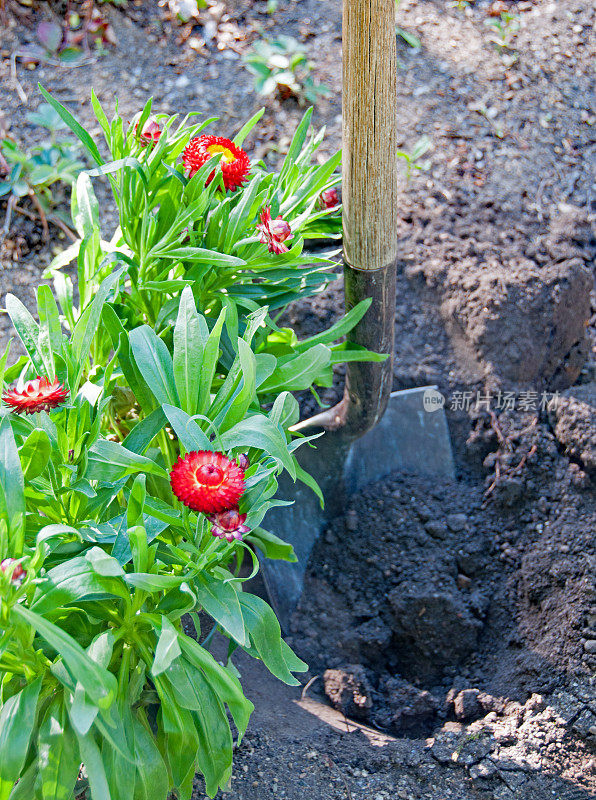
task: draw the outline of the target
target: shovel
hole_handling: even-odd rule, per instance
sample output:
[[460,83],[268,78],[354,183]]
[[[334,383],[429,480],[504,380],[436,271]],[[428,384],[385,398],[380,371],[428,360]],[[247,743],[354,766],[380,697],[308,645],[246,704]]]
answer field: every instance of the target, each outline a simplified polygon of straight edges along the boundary
[[285,631],[289,629],[290,619],[301,595],[307,562],[314,543],[329,521],[343,512],[352,493],[398,469],[453,478],[453,461],[445,416],[436,386],[392,393],[397,258],[398,176],[396,133],[397,67],[395,20],[395,0],[343,0],[343,152],[342,175],[344,284],[346,312],[365,298],[373,298],[369,310],[350,334],[350,342],[389,355],[384,362],[348,362],[344,394],[340,404],[296,425],[293,430],[310,433],[323,430],[326,434],[316,441],[316,448],[302,447],[298,452],[298,461],[318,482],[325,498],[324,510],[310,488],[282,479],[278,496],[295,502],[290,508],[269,510],[267,526],[293,545],[298,559],[297,563],[262,561],[263,574],[269,597]]

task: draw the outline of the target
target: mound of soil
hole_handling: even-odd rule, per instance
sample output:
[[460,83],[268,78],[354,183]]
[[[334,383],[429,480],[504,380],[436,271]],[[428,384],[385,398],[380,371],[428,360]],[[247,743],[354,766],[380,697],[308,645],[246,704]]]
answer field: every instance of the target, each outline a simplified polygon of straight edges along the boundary
[[555,438],[544,421],[529,426],[517,419],[502,429],[515,461],[534,446],[536,458],[528,460],[519,477],[521,490],[514,504],[501,482],[487,495],[495,474],[487,475],[486,486],[460,482],[439,486],[434,479],[398,474],[356,495],[345,517],[332,523],[312,553],[302,600],[293,620],[291,642],[309,663],[313,675],[323,675],[323,692],[337,709],[398,737],[422,738],[439,764],[462,767],[472,781],[493,789],[504,784],[524,798],[549,785],[546,775],[570,777],[579,786],[596,790],[596,775],[587,770],[596,742],[596,687],[592,679],[596,662],[595,545],[596,499],[587,475],[557,451]]

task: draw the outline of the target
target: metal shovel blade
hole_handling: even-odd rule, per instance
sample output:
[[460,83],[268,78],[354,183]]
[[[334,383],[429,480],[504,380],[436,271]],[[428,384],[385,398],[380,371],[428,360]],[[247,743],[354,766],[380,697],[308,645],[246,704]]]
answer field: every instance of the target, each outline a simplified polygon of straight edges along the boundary
[[454,466],[448,429],[440,395],[435,386],[430,386],[391,393],[385,414],[374,428],[357,440],[350,442],[339,432],[329,432],[315,441],[316,449],[304,445],[297,454],[300,465],[316,479],[325,496],[325,508],[321,509],[318,497],[303,483],[294,483],[284,474],[280,480],[279,498],[295,501],[293,506],[270,509],[266,519],[266,526],[293,545],[298,561],[294,563],[262,559],[262,571],[270,599],[284,630],[288,631],[291,617],[301,596],[308,559],[316,540],[329,521],[343,513],[350,496],[365,486],[397,470],[432,475],[449,480],[454,479]]

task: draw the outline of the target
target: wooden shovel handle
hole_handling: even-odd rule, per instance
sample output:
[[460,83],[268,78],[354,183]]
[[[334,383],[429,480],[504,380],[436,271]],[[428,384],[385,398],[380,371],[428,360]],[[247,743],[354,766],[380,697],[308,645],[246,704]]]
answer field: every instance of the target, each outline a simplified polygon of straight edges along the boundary
[[343,170],[342,185],[344,253],[345,261],[355,269],[374,270],[393,264],[397,256],[397,197],[396,112],[397,68],[395,22],[395,0],[343,0]]

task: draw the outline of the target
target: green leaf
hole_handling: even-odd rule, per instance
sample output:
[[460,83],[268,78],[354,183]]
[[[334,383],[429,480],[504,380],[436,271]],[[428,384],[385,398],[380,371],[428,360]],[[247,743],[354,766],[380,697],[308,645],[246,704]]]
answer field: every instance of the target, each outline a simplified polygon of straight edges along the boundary
[[154,680],[161,702],[161,716],[162,724],[166,737],[166,752],[174,785],[181,800],[190,800],[195,769],[199,741],[192,713],[178,704],[169,683],[164,676],[157,676]]
[[252,403],[257,404],[256,389],[256,360],[251,348],[243,339],[238,339],[239,358],[242,378],[242,384],[239,391],[227,401],[227,408],[222,418],[217,420],[219,431],[224,431],[232,427],[243,419]]
[[278,359],[277,366],[272,375],[263,382],[259,388],[261,393],[275,393],[282,390],[301,390],[308,389],[322,372],[331,362],[331,351],[325,344],[317,344],[299,355],[286,356]]
[[151,253],[152,256],[157,256],[161,258],[184,261],[194,264],[207,264],[213,267],[222,268],[230,267],[235,268],[245,266],[247,262],[240,258],[215,251],[196,247],[175,247],[169,249]]
[[160,404],[167,403],[179,407],[179,400],[175,383],[172,359],[165,344],[149,326],[144,325],[133,330],[129,335],[130,343],[136,364],[141,374],[157,400]]
[[124,575],[124,571],[122,567],[116,559],[109,555],[98,546],[89,549],[85,554],[84,558],[89,562],[96,573],[104,577],[119,577]]
[[140,473],[145,473],[167,478],[168,474],[165,469],[150,459],[129,450],[119,443],[108,440],[98,440],[88,452],[88,463],[85,477],[90,480],[115,481],[125,476]]
[[169,789],[168,771],[148,725],[144,724],[133,711],[132,719],[135,759],[137,771],[134,800],[163,800],[167,797]]
[[120,268],[112,273],[103,280],[92,302],[84,311],[79,318],[74,329],[71,342],[74,357],[79,365],[78,372],[71,388],[73,392],[77,390],[84,370],[93,339],[97,331],[102,314],[104,304],[109,294],[117,283],[124,270]]
[[[251,642],[253,646],[269,670],[278,678],[289,685],[299,685],[299,681],[289,671],[282,645],[281,630],[275,614],[268,604],[259,597],[243,592],[240,596],[242,611]],[[292,666],[294,671],[305,671],[308,667],[296,657]]]
[[5,519],[11,539],[11,552],[14,557],[20,557],[22,553],[25,521],[25,507],[24,478],[16,445],[9,418],[5,416],[0,421],[0,517]]
[[161,630],[157,644],[153,663],[151,671],[155,677],[169,668],[172,663],[182,653],[178,641],[178,632],[166,616],[162,616],[161,621]]
[[246,137],[256,125],[262,117],[266,109],[263,107],[256,112],[241,129],[236,135],[233,140],[234,144],[241,147]]
[[77,735],[79,746],[80,755],[85,767],[93,800],[111,800],[109,788],[101,753],[92,733],[92,731],[85,735]]
[[112,702],[116,694],[117,687],[115,677],[92,661],[80,645],[70,636],[55,625],[46,620],[21,604],[15,604],[10,612],[20,617],[37,630],[38,634],[50,644],[62,657],[71,674],[82,684],[92,701],[96,703],[100,708],[107,708]]
[[140,473],[135,479],[128,499],[128,503],[126,511],[127,528],[131,528],[135,526],[143,524],[143,513],[146,497],[146,476]]
[[51,371],[48,377],[53,378],[56,374],[54,354],[60,355],[63,341],[58,308],[50,287],[42,283],[38,288],[37,298],[38,312],[40,326],[38,344],[46,362],[51,366]]
[[291,562],[298,562],[293,546],[275,535],[259,527],[252,530],[249,535],[244,536],[245,540],[256,545],[268,559],[281,560]]
[[42,377],[46,376],[53,380],[54,375],[50,374],[52,370],[52,364],[47,362],[38,346],[39,327],[29,312],[20,300],[9,292],[6,296],[5,302],[6,304],[6,310],[9,315],[17,333],[23,344],[32,362],[35,371]]
[[197,412],[199,396],[203,350],[209,335],[208,327],[203,317],[197,313],[196,306],[192,291],[189,287],[185,287],[181,293],[178,315],[174,331],[174,343],[173,368],[176,387],[179,395],[181,408],[191,416]]
[[279,174],[278,183],[280,186],[287,177],[291,171],[297,158],[301,151],[308,131],[314,107],[310,107],[305,113],[297,128],[289,148],[285,159]]
[[210,616],[235,640],[242,645],[247,643],[245,628],[238,593],[231,583],[225,583],[221,578],[217,578],[207,573],[197,575],[194,586],[199,603]]
[[180,442],[186,451],[191,451],[210,450],[212,446],[209,439],[190,416],[180,409],[164,403],[162,409]]
[[95,162],[100,165],[104,163],[96,144],[92,137],[85,130],[68,110],[51,96],[40,84],[37,84],[41,93],[48,102],[55,110],[61,118],[79,139],[85,147]]
[[[11,791],[9,796],[9,800],[30,800],[35,796],[35,785],[38,774],[38,765],[35,759],[25,771]],[[2,795],[3,799],[6,795],[4,792]]]
[[179,640],[184,657],[203,671],[209,682],[222,700],[228,707],[241,737],[246,730],[251,715],[254,710],[252,702],[245,697],[239,680],[225,667],[219,664],[210,653],[193,639],[183,634],[179,634]]
[[26,481],[30,481],[43,473],[48,463],[52,448],[50,439],[46,431],[40,428],[35,428],[29,435],[21,447],[19,453],[23,474]]
[[36,716],[37,702],[41,685],[41,678],[39,678],[4,702],[0,711],[0,778],[4,781],[14,782],[20,777],[25,761]]
[[80,759],[75,736],[69,723],[62,699],[57,697],[48,708],[40,728],[38,750],[39,772],[41,787],[41,795],[44,800],[70,800],[78,775],[80,764]]
[[175,690],[178,702],[184,699],[185,706],[191,707],[199,739],[197,758],[199,770],[203,773],[208,796],[214,797],[219,787],[226,787],[231,776],[232,762],[232,738],[224,707],[220,699],[201,671],[182,658],[168,673],[168,677]]
[[360,302],[346,313],[343,317],[326,330],[316,335],[303,340],[297,344],[296,349],[299,353],[310,349],[318,344],[330,344],[348,334],[364,316],[368,310],[372,302],[372,298],[366,298]]
[[155,400],[136,365],[132,356],[128,334],[113,308],[109,305],[105,305],[102,314],[103,323],[109,332],[114,350],[118,349],[118,362],[124,376],[144,412],[149,415],[155,408]]
[[11,345],[12,339],[7,342],[4,352],[0,358],[0,387],[3,386],[6,368],[7,363]]
[[299,480],[310,488],[318,498],[320,503],[320,507],[324,509],[324,497],[321,488],[313,477],[296,462],[296,468],[297,480]]
[[255,199],[260,188],[261,180],[261,175],[256,175],[248,186],[243,190],[239,201],[230,214],[225,230],[225,238],[223,244],[224,251],[228,252],[236,242],[244,233],[250,221],[249,218]]
[[289,472],[292,478],[296,477],[295,463],[288,449],[285,437],[279,428],[269,418],[262,415],[254,415],[243,420],[221,435],[221,444],[226,451],[235,448],[242,448],[253,447],[261,450],[270,455]]
[[147,573],[128,573],[125,577],[126,583],[152,593],[177,587],[186,581],[184,576],[166,575],[162,575]]
[[201,375],[198,408],[198,413],[204,414],[207,410],[210,404],[210,398],[212,385],[218,361],[221,335],[226,317],[227,313],[226,308],[224,307],[210,333],[204,349],[203,357],[203,361],[200,372]]
[[[100,575],[95,569],[91,559],[81,556],[65,561],[49,570],[40,582],[30,608],[38,614],[47,614],[53,610],[74,603],[102,598],[128,597],[128,592],[122,585],[120,581],[111,576]],[[46,538],[53,534],[52,526],[45,526],[49,529]]]
[[149,446],[155,437],[163,428],[166,423],[166,418],[161,407],[151,412],[139,422],[122,442],[123,446],[130,451],[135,453],[142,454]]

